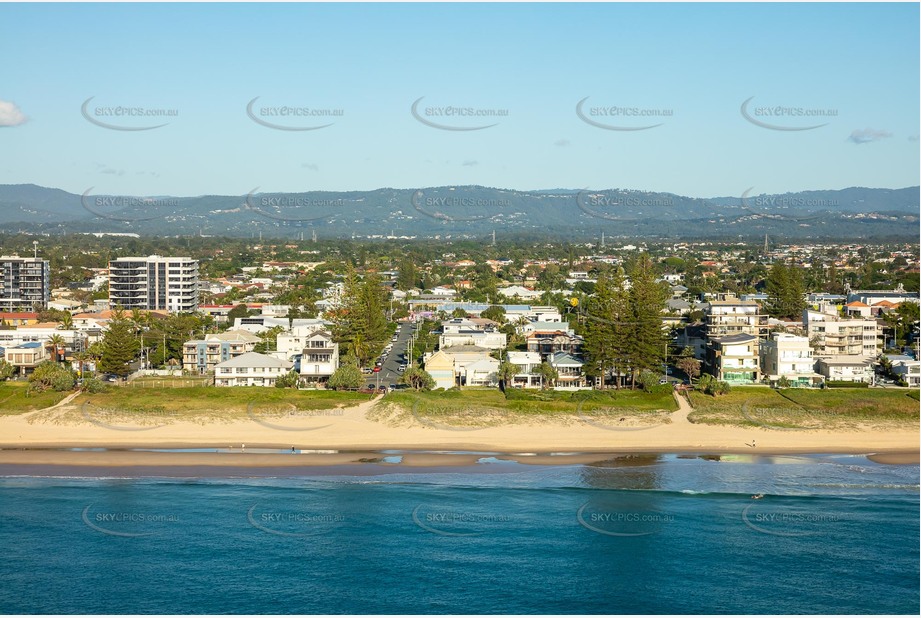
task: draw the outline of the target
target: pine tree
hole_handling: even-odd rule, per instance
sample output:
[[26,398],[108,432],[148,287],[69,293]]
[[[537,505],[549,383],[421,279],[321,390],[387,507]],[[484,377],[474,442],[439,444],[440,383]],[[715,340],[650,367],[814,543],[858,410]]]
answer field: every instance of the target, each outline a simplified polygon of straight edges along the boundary
[[122,377],[127,376],[130,372],[129,364],[134,360],[140,348],[140,343],[135,334],[133,325],[126,319],[113,318],[110,323],[102,342],[102,356],[99,364],[101,371],[117,375]]
[[794,266],[789,266],[777,261],[770,269],[766,283],[766,291],[768,295],[767,309],[769,314],[778,318],[795,318],[800,316],[806,305],[804,298],[804,284],[802,270]]
[[636,379],[642,371],[649,371],[660,368],[664,361],[668,339],[663,327],[662,316],[668,294],[666,285],[657,280],[653,264],[648,255],[642,254],[633,263],[630,270],[629,308],[631,319],[628,328],[629,336],[625,339],[626,359],[631,378],[631,387],[635,389]]
[[589,377],[601,378],[601,384],[604,389],[604,379],[609,370],[613,370],[616,377],[623,364],[628,325],[623,322],[627,319],[627,295],[625,290],[623,273],[618,270],[610,273],[600,272],[595,288],[595,293],[589,300],[584,314],[585,320],[583,352],[587,360],[586,372]]

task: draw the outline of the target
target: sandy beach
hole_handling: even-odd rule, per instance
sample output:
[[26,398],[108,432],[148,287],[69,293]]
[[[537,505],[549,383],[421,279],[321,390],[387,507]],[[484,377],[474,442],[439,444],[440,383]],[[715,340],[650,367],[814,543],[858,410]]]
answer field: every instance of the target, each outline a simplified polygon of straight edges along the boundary
[[[647,427],[616,427],[594,422],[548,422],[479,428],[466,427],[452,428],[419,421],[407,426],[394,426],[367,418],[375,400],[341,410],[341,414],[265,419],[254,416],[242,420],[206,423],[175,421],[160,425],[108,424],[85,414],[78,418],[69,402],[55,408],[60,417],[70,412],[66,421],[46,412],[0,417],[0,465],[122,466],[219,466],[265,468],[379,463],[381,451],[398,450],[404,453],[400,466],[455,466],[473,464],[483,454],[507,454],[522,462],[536,464],[589,463],[604,459],[604,454],[646,453],[737,453],[760,454],[833,453],[871,454],[880,463],[919,463],[919,433],[917,428],[891,429],[868,428],[850,431],[796,430],[693,424],[686,418],[691,409],[684,398],[678,398],[680,409],[672,414],[670,423]],[[222,449],[220,453],[175,453],[130,451],[139,448],[172,449]],[[259,449],[292,449],[300,451],[293,462],[290,454],[253,452]],[[68,451],[72,448],[106,448],[106,452]]]

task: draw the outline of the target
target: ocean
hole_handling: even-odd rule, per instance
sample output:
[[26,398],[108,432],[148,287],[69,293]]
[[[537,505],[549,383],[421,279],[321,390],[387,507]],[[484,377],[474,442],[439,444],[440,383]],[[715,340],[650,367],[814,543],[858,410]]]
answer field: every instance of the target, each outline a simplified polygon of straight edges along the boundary
[[464,468],[423,470],[369,464],[367,475],[305,468],[305,476],[278,478],[119,478],[115,468],[107,478],[0,476],[0,613],[478,614],[871,613],[919,614],[919,466],[879,464],[854,455],[700,457],[667,455],[640,455],[593,465],[529,466],[486,458],[479,465]]

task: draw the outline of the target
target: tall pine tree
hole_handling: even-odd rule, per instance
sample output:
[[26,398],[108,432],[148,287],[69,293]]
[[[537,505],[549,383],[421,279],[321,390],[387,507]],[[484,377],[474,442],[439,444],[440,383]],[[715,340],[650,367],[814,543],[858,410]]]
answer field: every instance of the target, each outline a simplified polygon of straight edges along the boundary
[[629,335],[626,339],[626,360],[631,378],[631,387],[635,388],[636,380],[641,372],[654,370],[660,367],[664,362],[668,340],[663,324],[662,317],[668,296],[667,284],[657,281],[657,276],[652,262],[647,254],[640,254],[631,265],[629,273],[630,283],[628,294],[631,323],[628,328]]

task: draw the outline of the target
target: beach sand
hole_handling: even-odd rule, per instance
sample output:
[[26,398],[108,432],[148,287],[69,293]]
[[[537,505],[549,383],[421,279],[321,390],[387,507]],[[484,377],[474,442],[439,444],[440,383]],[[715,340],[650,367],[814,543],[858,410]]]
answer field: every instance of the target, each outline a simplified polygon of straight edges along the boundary
[[[417,422],[400,428],[366,418],[375,401],[344,409],[340,416],[288,417],[280,419],[247,418],[243,420],[202,423],[181,420],[158,426],[116,425],[73,414],[75,407],[64,405],[56,409],[61,417],[70,412],[67,423],[46,412],[38,420],[38,412],[0,418],[0,465],[161,466],[222,466],[260,468],[376,463],[385,450],[414,451],[404,454],[401,467],[459,466],[473,464],[480,456],[465,453],[507,454],[522,463],[547,464],[598,462],[600,453],[743,453],[756,454],[837,453],[870,454],[880,463],[919,463],[919,428],[882,429],[870,427],[854,430],[788,430],[693,424],[686,419],[690,408],[684,398],[679,398],[680,409],[672,414],[670,423],[645,428],[608,426],[594,422],[546,422],[479,428],[450,428]],[[194,448],[233,449],[237,452],[207,453],[154,453],[123,450],[144,447],[183,449]],[[257,448],[291,449],[338,451],[334,453],[252,453]],[[59,449],[96,448],[117,449],[109,452],[76,452]],[[417,451],[462,451],[458,454],[421,453]],[[251,452],[240,452],[243,443]]]

